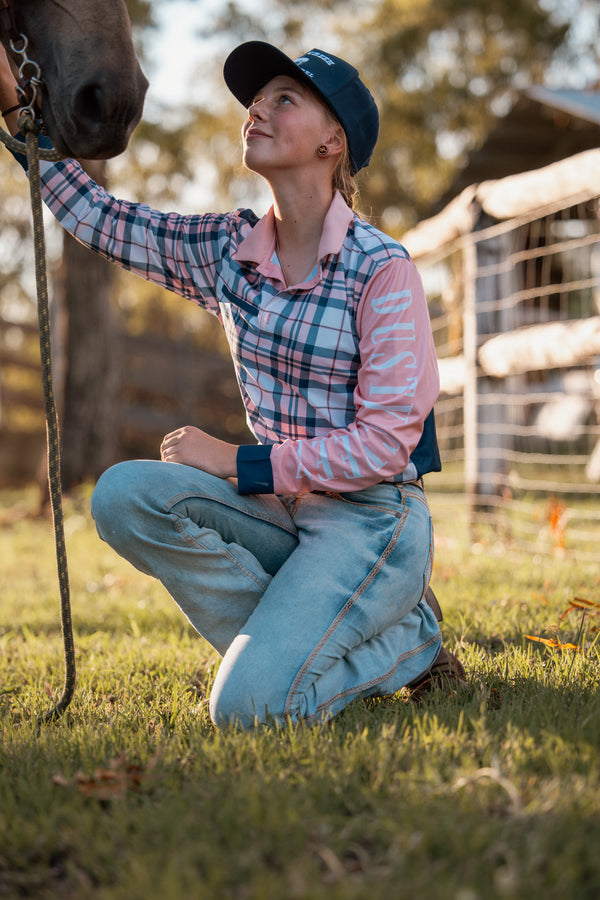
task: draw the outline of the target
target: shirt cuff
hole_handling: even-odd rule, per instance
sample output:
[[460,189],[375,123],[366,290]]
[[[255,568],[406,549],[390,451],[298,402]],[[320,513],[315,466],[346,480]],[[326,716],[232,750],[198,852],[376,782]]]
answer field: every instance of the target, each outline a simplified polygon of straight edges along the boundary
[[273,493],[273,474],[270,459],[272,445],[242,445],[238,448],[237,461],[238,492],[242,494]]
[[[28,161],[26,155],[13,151],[11,151],[16,160],[22,167],[27,174],[28,171]],[[53,149],[52,143],[48,137],[44,135],[40,135],[38,139],[40,149]],[[15,139],[24,143],[27,141],[25,137],[20,131],[14,136]]]

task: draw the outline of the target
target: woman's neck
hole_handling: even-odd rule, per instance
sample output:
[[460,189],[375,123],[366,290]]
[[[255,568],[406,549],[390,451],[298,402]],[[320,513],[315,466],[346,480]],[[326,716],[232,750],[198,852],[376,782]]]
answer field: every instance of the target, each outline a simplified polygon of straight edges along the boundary
[[325,219],[332,201],[332,190],[330,184],[325,187],[313,186],[299,190],[294,189],[287,185],[281,190],[273,189],[275,221],[276,221],[278,247],[282,254],[309,255],[316,257]]

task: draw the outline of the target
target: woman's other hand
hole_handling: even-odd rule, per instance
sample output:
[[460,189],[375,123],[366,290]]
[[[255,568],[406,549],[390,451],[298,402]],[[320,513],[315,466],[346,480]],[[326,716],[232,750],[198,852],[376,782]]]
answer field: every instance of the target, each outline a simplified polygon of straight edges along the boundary
[[193,426],[185,426],[166,435],[161,445],[161,460],[168,462],[173,462],[195,467],[221,478],[235,477],[237,473],[237,456],[238,446],[218,439]]

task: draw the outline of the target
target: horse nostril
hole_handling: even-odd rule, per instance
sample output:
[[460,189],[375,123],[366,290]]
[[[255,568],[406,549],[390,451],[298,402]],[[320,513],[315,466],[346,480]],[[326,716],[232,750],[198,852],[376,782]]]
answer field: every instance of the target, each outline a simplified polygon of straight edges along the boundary
[[101,72],[96,74],[85,83],[79,87],[73,98],[71,109],[73,126],[90,134],[96,134],[103,128],[126,128],[138,116],[140,93],[134,85],[124,90],[121,78],[110,73]]
[[90,83],[80,88],[76,95],[74,105],[74,109],[76,116],[79,120],[93,125],[102,123],[104,117],[103,112],[103,107],[105,100],[105,92],[102,86],[97,83]]

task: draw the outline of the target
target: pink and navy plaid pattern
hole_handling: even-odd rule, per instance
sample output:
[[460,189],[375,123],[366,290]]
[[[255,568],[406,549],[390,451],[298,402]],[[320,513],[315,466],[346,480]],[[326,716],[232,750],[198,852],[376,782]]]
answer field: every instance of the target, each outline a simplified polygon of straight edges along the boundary
[[337,194],[325,224],[326,238],[318,269],[301,285],[286,287],[275,253],[275,229],[272,211],[260,221],[251,210],[201,215],[163,214],[143,205],[117,200],[92,182],[74,160],[56,164],[43,164],[44,196],[49,207],[66,229],[106,258],[194,302],[216,315],[225,329],[250,427],[260,444],[273,445],[269,450],[275,489],[278,493],[326,488],[352,490],[383,480],[413,480],[440,467],[431,412],[440,387],[427,309],[419,278],[404,248],[353,214]]

